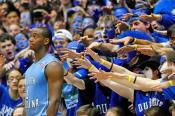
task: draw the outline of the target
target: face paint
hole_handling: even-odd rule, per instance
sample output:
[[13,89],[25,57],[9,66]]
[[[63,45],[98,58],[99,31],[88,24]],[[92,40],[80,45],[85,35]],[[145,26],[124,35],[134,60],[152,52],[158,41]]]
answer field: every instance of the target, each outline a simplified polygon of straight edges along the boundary
[[17,49],[20,50],[24,49],[28,47],[28,41],[24,34],[20,33],[15,36],[15,37]]
[[146,77],[147,78],[151,79],[153,76],[153,72],[151,68],[147,67],[145,67],[145,70],[144,68],[143,73]]
[[82,32],[79,30],[82,26],[82,17],[78,16],[74,19],[74,23],[72,25],[73,32],[79,34]]
[[108,39],[113,39],[115,36],[115,30],[114,26],[112,22],[108,21],[105,25],[104,23],[104,32]]
[[105,29],[105,35],[110,39],[116,38],[115,37],[115,29],[113,28],[111,29]]

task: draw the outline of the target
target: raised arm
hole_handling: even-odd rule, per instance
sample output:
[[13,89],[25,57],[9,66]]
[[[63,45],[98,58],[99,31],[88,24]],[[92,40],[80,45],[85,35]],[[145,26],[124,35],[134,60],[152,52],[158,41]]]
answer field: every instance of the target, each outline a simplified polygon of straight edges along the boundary
[[[126,86],[137,90],[148,91],[154,91],[154,88],[152,88],[156,85],[160,84],[160,80],[153,80],[146,78],[138,76],[133,76],[126,73],[122,74],[123,73],[109,72],[100,72],[100,76],[98,73],[98,76],[95,77],[99,80],[103,80],[110,79],[110,80]],[[94,73],[97,74],[97,73],[98,72]]]

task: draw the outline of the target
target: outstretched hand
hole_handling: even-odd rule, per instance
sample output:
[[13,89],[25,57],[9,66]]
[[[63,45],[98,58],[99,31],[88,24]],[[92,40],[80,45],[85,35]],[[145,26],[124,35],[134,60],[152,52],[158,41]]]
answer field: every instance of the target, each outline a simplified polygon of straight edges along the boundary
[[93,71],[89,74],[87,75],[92,77],[89,79],[96,79],[96,81],[94,82],[103,81],[109,79],[111,77],[111,73],[113,72],[105,72],[101,70],[97,71]]
[[111,39],[110,42],[111,43],[113,44],[122,43],[125,45],[128,45],[131,40],[132,39],[134,38],[127,36],[129,37],[125,37],[121,39]]
[[129,45],[121,47],[118,51],[117,49],[117,53],[122,54],[128,53],[129,52],[135,50],[135,48],[133,46]]
[[89,69],[91,67],[91,63],[86,59],[75,58],[75,60],[71,63],[74,65],[79,67],[77,68],[82,68]]
[[157,53],[151,48],[137,48],[138,49],[136,50],[142,54],[149,56],[153,56]]
[[140,18],[147,21],[152,22],[153,21],[157,21],[162,17],[160,15],[152,14],[150,15],[141,15]]
[[62,48],[58,49],[58,54],[60,54],[60,57],[62,61],[64,61],[68,58],[74,59],[75,58],[80,58],[82,55],[73,51],[66,48]]
[[97,54],[99,53],[97,53],[92,50],[88,48],[85,50],[85,54],[90,55],[95,61],[99,62],[100,60],[100,56]]

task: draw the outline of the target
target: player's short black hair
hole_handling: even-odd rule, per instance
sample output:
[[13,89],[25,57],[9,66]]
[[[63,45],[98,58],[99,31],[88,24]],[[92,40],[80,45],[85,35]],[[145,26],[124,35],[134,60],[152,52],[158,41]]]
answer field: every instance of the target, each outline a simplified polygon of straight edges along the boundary
[[37,27],[42,30],[42,34],[45,38],[49,38],[49,45],[53,45],[52,38],[52,32],[46,27]]

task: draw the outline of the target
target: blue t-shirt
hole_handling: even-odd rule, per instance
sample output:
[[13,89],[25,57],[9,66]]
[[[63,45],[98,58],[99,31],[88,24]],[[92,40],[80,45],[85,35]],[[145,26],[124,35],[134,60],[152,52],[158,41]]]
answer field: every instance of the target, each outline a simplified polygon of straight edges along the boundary
[[10,96],[8,90],[8,88],[4,87],[1,83],[0,86],[0,116],[11,116],[13,111],[17,105],[20,105],[18,104],[22,103],[22,99],[20,98],[17,100],[13,100]]
[[170,86],[172,87],[169,87],[165,89],[163,89],[163,91],[165,98],[171,100],[175,100],[175,86]]
[[169,106],[168,105],[168,100],[165,99],[164,94],[163,92],[145,92],[137,90],[135,90],[134,93],[134,103],[135,111],[137,115],[138,116],[142,116],[144,115],[144,111],[152,107],[153,106],[158,106],[164,108],[166,110],[168,110]]

